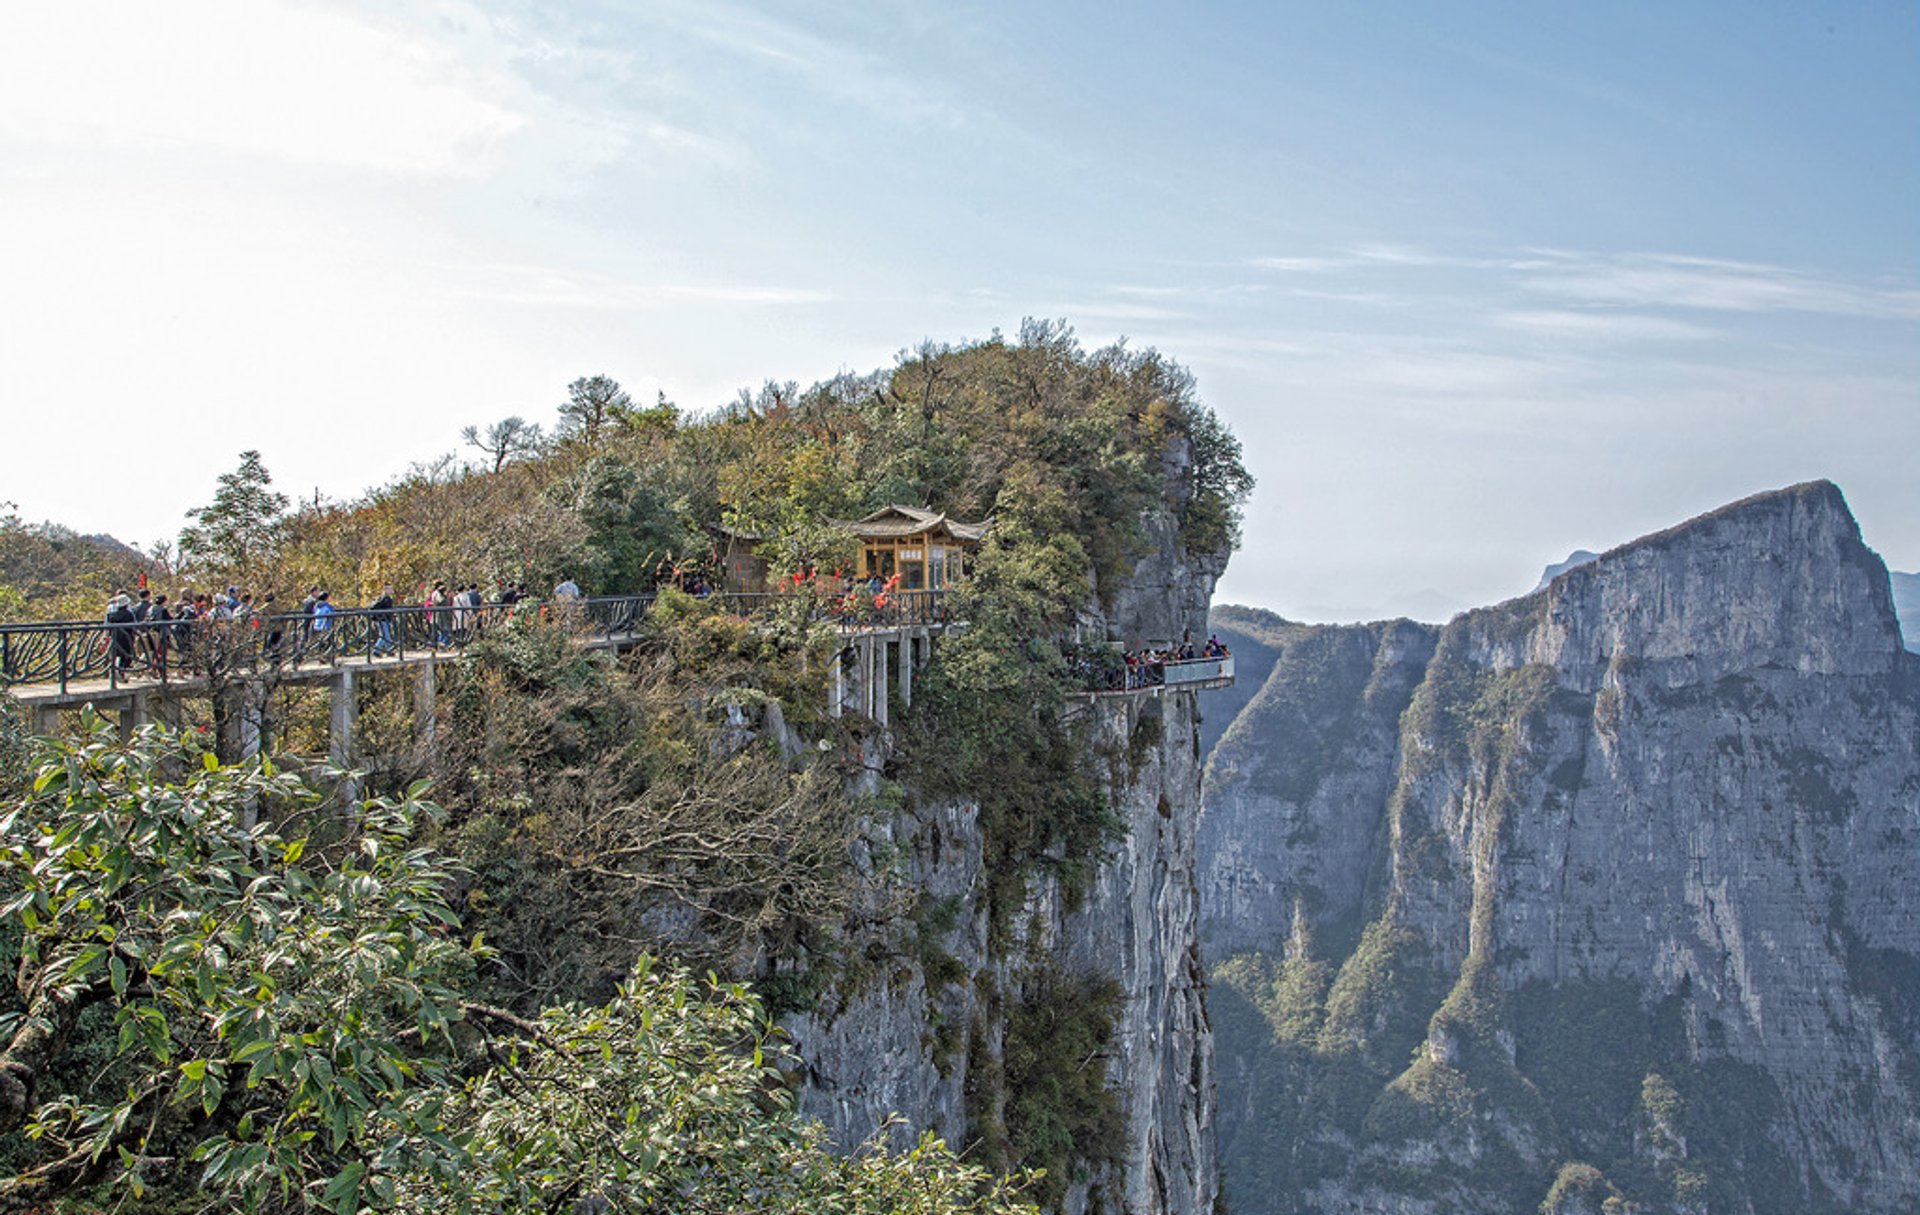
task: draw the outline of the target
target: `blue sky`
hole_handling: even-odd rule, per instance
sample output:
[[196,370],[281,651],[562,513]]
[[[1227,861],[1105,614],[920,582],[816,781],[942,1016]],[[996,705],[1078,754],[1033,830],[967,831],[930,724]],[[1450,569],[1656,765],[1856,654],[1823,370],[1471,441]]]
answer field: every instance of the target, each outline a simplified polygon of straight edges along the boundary
[[1872,543],[1899,569],[1920,564],[1920,9],[1913,4],[1256,5],[524,4],[79,3],[0,9],[0,402],[15,449],[66,455],[10,463],[0,493],[26,513],[145,542],[171,533],[244,447],[257,447],[290,492],[344,497],[455,446],[460,426],[515,413],[546,421],[570,378],[599,371],[699,410],[767,377],[803,381],[886,364],[900,348],[1015,329],[1023,315],[1066,317],[1090,345],[1123,336],[1181,359],[1242,438],[1261,485],[1221,596],[1311,618],[1437,613],[1518,593],[1573,547],[1604,548],[1744,494],[1822,475],[1843,485]]

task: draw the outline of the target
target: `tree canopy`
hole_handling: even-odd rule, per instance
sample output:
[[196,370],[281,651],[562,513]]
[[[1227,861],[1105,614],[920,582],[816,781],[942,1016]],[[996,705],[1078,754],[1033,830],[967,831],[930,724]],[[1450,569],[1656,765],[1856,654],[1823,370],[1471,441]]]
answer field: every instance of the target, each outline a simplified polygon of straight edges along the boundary
[[257,449],[242,452],[239,468],[220,476],[212,503],[188,512],[193,523],[181,531],[180,548],[185,559],[204,563],[245,580],[266,572],[277,553],[284,531],[288,497],[270,489],[272,480]]
[[1017,1209],[1013,1193],[929,1138],[900,1155],[875,1142],[843,1156],[796,1113],[775,1069],[765,1016],[746,990],[643,960],[603,1004],[560,1004],[529,1018],[469,998],[472,974],[489,956],[482,942],[466,940],[450,903],[448,861],[418,835],[439,813],[420,789],[359,805],[351,822],[334,817],[312,782],[264,762],[223,768],[188,737],[151,730],[126,744],[98,721],[83,740],[39,743],[35,773],[0,821],[0,886],[10,893],[1,916],[19,960],[13,1003],[0,1020],[0,1146],[15,1167],[0,1183],[0,1211],[108,1189],[125,1199],[190,1188],[246,1211],[523,1212],[593,1202],[610,1211],[1002,1212]]

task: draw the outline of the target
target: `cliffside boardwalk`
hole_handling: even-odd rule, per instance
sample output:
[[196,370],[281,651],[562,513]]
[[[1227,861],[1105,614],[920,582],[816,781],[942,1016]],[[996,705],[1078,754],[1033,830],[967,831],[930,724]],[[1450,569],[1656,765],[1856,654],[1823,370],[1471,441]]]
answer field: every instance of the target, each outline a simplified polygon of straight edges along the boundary
[[[455,628],[451,609],[420,606],[338,610],[324,629],[297,612],[249,620],[118,624],[72,621],[0,625],[0,687],[33,713],[37,731],[53,732],[60,712],[88,706],[117,714],[126,733],[153,719],[177,721],[184,700],[210,697],[255,698],[270,685],[329,685],[336,703],[330,724],[335,759],[346,759],[341,740],[351,736],[354,680],[401,669],[413,672],[424,729],[431,731],[436,665],[457,659],[516,612],[535,612],[572,630],[583,647],[621,651],[636,644],[657,596],[647,594],[539,604],[487,605],[463,611]],[[891,596],[883,609],[817,606],[816,618],[834,620],[847,643],[840,655],[843,700],[866,688],[858,673],[876,645],[905,646],[915,661],[924,661],[934,634],[953,624],[940,592],[908,592]],[[729,614],[753,618],[780,607],[782,595],[729,593],[713,596]],[[236,754],[251,754],[257,738],[234,739]],[[902,666],[903,691],[910,699],[910,673]],[[870,709],[871,694],[858,702]]]
[[[404,669],[414,677],[416,720],[427,738],[433,730],[438,664],[463,658],[469,649],[515,613],[536,612],[571,629],[582,647],[620,651],[636,645],[657,596],[647,594],[535,604],[491,604],[459,611],[425,606],[339,610],[320,628],[314,619],[292,612],[242,621],[210,620],[120,624],[74,621],[0,625],[0,687],[33,713],[35,730],[52,734],[62,712],[87,706],[117,714],[125,734],[154,719],[179,725],[187,699],[224,699],[222,751],[235,756],[251,755],[259,746],[260,706],[269,687],[300,685],[330,687],[329,757],[342,765],[351,761],[356,681]],[[843,639],[829,676],[829,713],[836,718],[853,711],[887,725],[893,688],[911,706],[915,670],[928,662],[936,636],[960,627],[941,590],[908,590],[856,605],[840,596],[814,602],[814,619],[834,621]],[[1153,681],[1111,689],[1089,679],[1088,697],[1159,695],[1168,690],[1225,687],[1234,679],[1231,656],[1164,663]],[[749,618],[766,615],[792,601],[781,592],[726,592],[712,596],[728,614]]]

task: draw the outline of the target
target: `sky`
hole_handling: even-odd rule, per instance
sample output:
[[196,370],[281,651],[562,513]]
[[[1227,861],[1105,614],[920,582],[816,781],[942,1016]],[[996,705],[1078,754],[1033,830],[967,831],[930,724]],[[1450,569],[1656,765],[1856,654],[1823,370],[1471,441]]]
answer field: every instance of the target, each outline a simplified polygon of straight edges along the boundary
[[1898,570],[1920,568],[1920,7],[1907,3],[1014,4],[834,3],[178,0],[165,3],[0,5],[0,497],[26,515],[143,544],[172,535],[250,447],[295,498],[346,499],[458,446],[460,428],[514,414],[549,423],[572,378],[600,372],[699,412],[767,379],[810,381],[888,365],[902,349],[1015,331],[1023,317],[1065,318],[1089,347],[1123,337],[1178,359],[1240,438],[1259,485],[1217,602],[1255,603],[1299,619],[1430,618],[1529,591],[1543,567],[1577,548],[1603,549],[1757,491],[1827,476],[1844,488],[1870,543]]

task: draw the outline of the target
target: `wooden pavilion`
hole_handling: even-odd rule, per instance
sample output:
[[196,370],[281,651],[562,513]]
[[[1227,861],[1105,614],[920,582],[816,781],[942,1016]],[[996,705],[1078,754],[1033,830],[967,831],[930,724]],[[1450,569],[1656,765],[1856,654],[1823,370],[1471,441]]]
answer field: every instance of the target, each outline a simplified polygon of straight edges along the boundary
[[857,520],[837,522],[860,541],[857,575],[862,580],[899,576],[899,591],[942,590],[964,577],[970,556],[977,549],[989,522],[963,523],[938,512],[894,503]]

